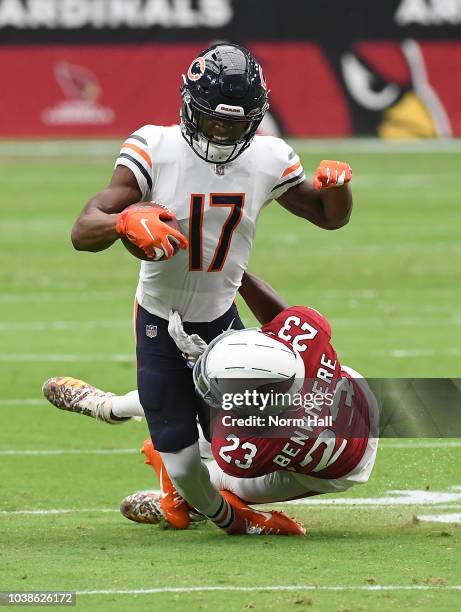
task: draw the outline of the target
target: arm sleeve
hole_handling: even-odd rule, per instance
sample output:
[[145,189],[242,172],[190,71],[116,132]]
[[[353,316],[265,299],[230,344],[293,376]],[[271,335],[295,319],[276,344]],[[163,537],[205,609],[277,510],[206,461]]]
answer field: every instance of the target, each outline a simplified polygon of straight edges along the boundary
[[281,139],[277,139],[276,155],[279,162],[279,173],[270,193],[271,199],[277,199],[290,188],[304,181],[305,177],[305,173],[299,157],[289,145]]
[[135,176],[142,195],[142,200],[149,200],[151,194],[153,182],[152,171],[153,173],[153,163],[146,136],[146,132],[145,128],[141,128],[130,135],[123,143],[118,157],[115,163],[115,167],[122,165],[127,167],[132,171]]

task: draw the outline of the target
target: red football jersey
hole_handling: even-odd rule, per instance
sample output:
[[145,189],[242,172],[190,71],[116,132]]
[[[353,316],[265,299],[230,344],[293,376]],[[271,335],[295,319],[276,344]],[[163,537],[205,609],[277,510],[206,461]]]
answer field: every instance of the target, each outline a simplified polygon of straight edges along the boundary
[[283,426],[273,431],[252,435],[247,428],[223,426],[223,419],[217,418],[212,440],[212,451],[215,459],[224,472],[237,477],[256,477],[278,470],[289,470],[326,479],[339,478],[349,473],[357,466],[365,452],[370,434],[368,401],[359,384],[342,369],[331,342],[331,328],[327,320],[314,309],[302,306],[285,309],[269,323],[262,327],[262,331],[293,347],[302,357],[305,367],[305,382],[301,392],[304,396],[321,393],[326,400],[317,405],[302,406],[279,415],[284,418],[304,418],[304,425]]

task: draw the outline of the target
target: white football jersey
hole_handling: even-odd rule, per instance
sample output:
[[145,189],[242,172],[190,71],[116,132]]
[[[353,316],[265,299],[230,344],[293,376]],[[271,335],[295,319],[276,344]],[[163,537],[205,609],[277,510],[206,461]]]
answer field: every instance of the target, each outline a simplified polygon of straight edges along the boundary
[[171,308],[177,310],[185,321],[199,322],[212,321],[225,313],[232,304],[248,262],[259,214],[264,205],[283,194],[286,190],[304,180],[304,172],[298,156],[284,140],[269,136],[256,136],[250,146],[233,162],[221,166],[206,162],[198,157],[183,138],[179,126],[163,127],[147,125],[130,135],[122,146],[116,165],[126,165],[134,173],[145,201],[155,201],[166,206],[175,214],[182,233],[189,239],[189,251],[180,250],[171,260],[160,262],[142,262],[137,293],[138,303],[149,312],[166,319]]

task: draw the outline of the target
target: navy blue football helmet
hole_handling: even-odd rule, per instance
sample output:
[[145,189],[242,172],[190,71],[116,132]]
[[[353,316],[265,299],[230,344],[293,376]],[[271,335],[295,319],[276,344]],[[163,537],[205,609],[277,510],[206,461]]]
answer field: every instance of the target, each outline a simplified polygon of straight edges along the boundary
[[260,123],[269,107],[268,98],[268,91],[261,67],[248,50],[243,47],[228,43],[214,45],[203,51],[191,64],[186,75],[183,74],[181,118],[182,135],[198,156],[206,161],[217,164],[226,164],[236,159],[250,144]]

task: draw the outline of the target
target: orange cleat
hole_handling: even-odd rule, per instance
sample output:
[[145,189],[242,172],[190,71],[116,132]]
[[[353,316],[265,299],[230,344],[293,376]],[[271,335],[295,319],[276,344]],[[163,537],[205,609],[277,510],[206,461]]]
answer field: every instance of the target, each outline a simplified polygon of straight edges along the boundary
[[278,511],[273,511],[269,512],[256,510],[250,507],[237,496],[231,492],[223,490],[221,494],[233,509],[235,517],[233,523],[226,531],[230,534],[265,535],[305,535],[306,532],[303,526],[295,520]]
[[156,473],[159,481],[161,491],[160,496],[160,507],[165,520],[171,525],[177,529],[187,529],[190,523],[189,506],[185,500],[178,493],[169,477],[162,460],[159,452],[154,447],[151,439],[147,439],[144,443],[141,451],[146,457],[145,463],[152,466]]

